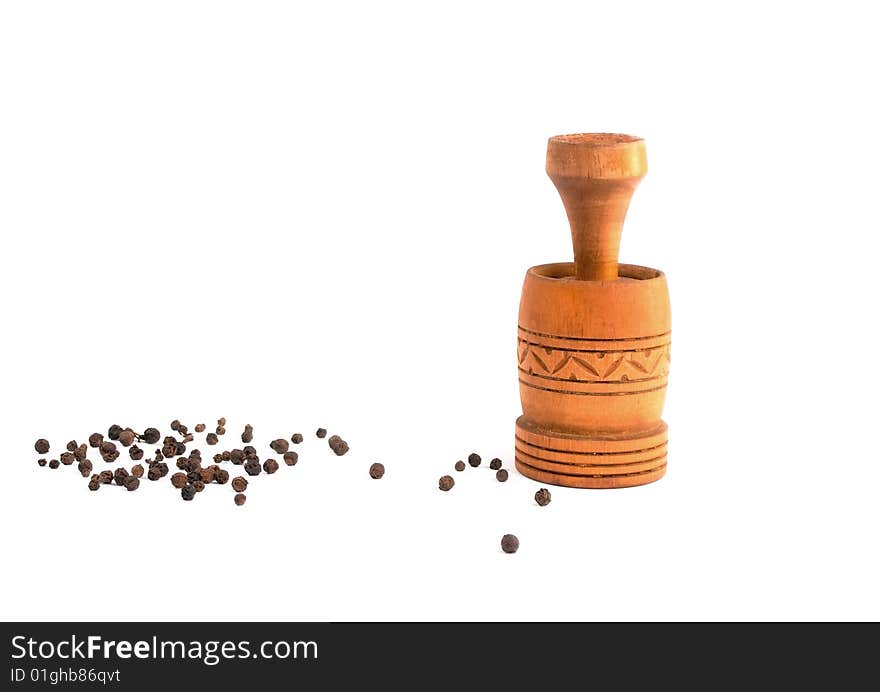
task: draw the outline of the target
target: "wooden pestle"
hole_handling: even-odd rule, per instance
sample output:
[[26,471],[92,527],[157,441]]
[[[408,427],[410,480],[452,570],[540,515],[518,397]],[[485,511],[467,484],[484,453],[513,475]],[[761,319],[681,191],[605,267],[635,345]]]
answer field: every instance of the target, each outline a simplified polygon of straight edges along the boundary
[[546,163],[546,172],[558,190],[568,216],[573,243],[575,277],[580,280],[595,281],[618,279],[618,255],[622,228],[632,194],[647,171],[647,165],[644,141],[637,137],[619,134],[594,133],[553,136],[549,139]]

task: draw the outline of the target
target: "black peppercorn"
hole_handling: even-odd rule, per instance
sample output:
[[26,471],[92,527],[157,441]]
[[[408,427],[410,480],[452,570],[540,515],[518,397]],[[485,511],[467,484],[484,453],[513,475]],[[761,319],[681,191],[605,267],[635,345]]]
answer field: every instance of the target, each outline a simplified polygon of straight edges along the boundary
[[132,466],[131,471],[131,475],[137,478],[141,478],[144,474],[144,468],[141,464],[137,464]]
[[296,465],[298,458],[298,453],[294,451],[290,451],[283,454],[283,459],[286,465],[291,466]]
[[246,459],[253,459],[258,458],[257,456],[256,449],[252,446],[244,446],[243,452]]
[[141,460],[144,455],[144,451],[136,445],[133,445],[129,450],[129,454],[131,459],[137,461]]
[[71,452],[75,452],[78,446],[77,442],[74,440],[72,440],[67,443],[66,447],[67,451]]
[[217,426],[215,430],[216,434],[221,436],[225,435],[226,431],[225,427],[221,426]]
[[98,448],[103,440],[103,436],[99,433],[93,433],[88,437],[89,445],[93,448]]
[[225,417],[222,417],[217,420],[217,426],[220,427],[225,427],[226,423],[226,421]]
[[205,442],[209,445],[216,445],[218,442],[218,436],[214,433],[207,433]]
[[504,552],[511,554],[517,552],[519,545],[519,539],[515,535],[509,534],[505,534],[501,540],[501,547]]
[[151,427],[145,430],[142,435],[142,441],[147,444],[155,444],[160,440],[161,435],[158,429]]
[[244,469],[247,474],[251,476],[255,476],[260,474],[261,470],[261,466],[258,460],[254,459],[248,459],[244,465]]
[[83,477],[87,477],[91,474],[93,467],[92,463],[88,459],[84,459],[78,463],[78,469]]
[[184,501],[190,501],[196,496],[197,492],[192,485],[185,485],[181,490],[181,495]]
[[42,467],[44,467],[47,465],[47,461],[45,458],[41,458],[37,460],[38,465]]
[[502,465],[502,461],[498,458],[493,458],[495,459],[492,459],[489,465],[490,469],[494,470],[498,471],[497,470],[501,469]]
[[128,471],[123,467],[118,467],[114,472],[114,479],[117,485],[123,485],[124,481],[129,475]]
[[50,446],[49,441],[43,438],[40,438],[35,442],[34,447],[38,454],[45,454],[49,452]]
[[268,474],[273,474],[279,469],[279,465],[277,461],[273,458],[269,458],[264,462],[263,466],[263,470]]
[[191,485],[196,492],[202,492],[206,487],[205,483],[201,480],[194,480]]
[[219,484],[226,484],[229,479],[229,472],[224,469],[218,469],[214,477],[214,481]]
[[179,456],[185,453],[186,451],[186,447],[184,443],[182,442],[177,442],[175,445],[175,455]]
[[237,465],[241,465],[244,461],[245,455],[244,451],[240,449],[233,449],[230,453],[230,460],[233,464]]
[[109,428],[107,437],[113,441],[118,440],[119,436],[123,429],[118,425],[113,424]]
[[453,487],[455,483],[453,478],[448,475],[443,475],[439,480],[439,489],[443,491],[448,491]]
[[170,428],[174,431],[178,431],[180,426],[180,421],[176,419],[170,423]]
[[338,435],[334,435],[329,438],[328,443],[333,452],[338,456],[341,456],[345,454],[349,451],[349,444]]
[[287,440],[281,438],[273,440],[270,444],[270,448],[278,454],[284,454],[289,448],[289,444]]
[[509,476],[508,471],[504,469],[501,469],[496,472],[496,480],[500,482],[506,482]]
[[88,448],[86,444],[80,444],[74,451],[74,456],[77,461],[81,461],[85,460],[88,452]]
[[454,466],[455,470],[459,472],[464,471],[466,467],[465,463],[459,459]]
[[298,444],[302,443],[304,438],[302,434],[298,433],[296,433],[292,435],[291,440],[294,444]]
[[468,463],[473,467],[479,467],[481,463],[481,456],[476,453],[471,453],[468,457]]
[[127,491],[131,492],[137,490],[140,484],[139,480],[136,476],[129,475],[124,479],[123,484]]
[[129,429],[125,429],[120,432],[118,437],[119,441],[123,446],[127,447],[131,446],[135,439],[135,435],[133,431]]
[[196,433],[202,433],[206,429],[206,425],[203,423],[199,423],[195,425],[194,429]]
[[101,484],[100,479],[98,475],[92,475],[88,484],[89,491],[97,491]]
[[187,475],[181,472],[177,472],[171,476],[171,483],[174,487],[179,489],[184,487],[187,483]]
[[241,506],[245,504],[246,500],[247,499],[245,495],[241,493],[239,493],[234,496],[234,502],[237,506]]
[[549,490],[545,488],[540,488],[535,494],[534,498],[536,502],[539,506],[543,507],[547,505],[551,502],[551,494]]
[[248,484],[248,480],[241,476],[238,476],[233,479],[231,484],[233,489],[237,492],[243,492],[247,488]]
[[99,480],[102,484],[110,484],[113,480],[114,476],[112,471],[108,470],[104,470],[98,474]]
[[153,481],[159,480],[164,474],[162,472],[159,464],[155,464],[148,469],[147,476],[148,480]]
[[327,430],[323,428],[318,428],[316,431],[316,435],[319,439],[323,439],[326,435],[327,434]]
[[246,424],[244,430],[241,435],[241,439],[242,443],[250,443],[253,439],[253,428],[250,424]]
[[60,464],[60,463],[57,459],[53,459],[49,461],[48,465],[50,469],[55,469],[59,468]]
[[176,454],[176,444],[168,443],[169,444],[164,444],[161,451],[163,456],[168,459],[173,458]]
[[65,465],[71,465],[75,460],[75,455],[71,452],[65,452],[61,454],[60,459],[61,463]]
[[373,463],[369,469],[369,474],[371,478],[376,479],[380,479],[384,476],[385,468],[383,464],[379,463]]

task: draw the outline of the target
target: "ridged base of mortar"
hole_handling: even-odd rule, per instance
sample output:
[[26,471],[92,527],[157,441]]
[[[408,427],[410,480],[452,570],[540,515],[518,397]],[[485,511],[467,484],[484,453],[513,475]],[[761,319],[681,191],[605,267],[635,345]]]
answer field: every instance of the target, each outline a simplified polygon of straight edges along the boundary
[[658,480],[665,474],[667,455],[667,425],[661,422],[658,428],[632,436],[603,436],[589,437],[540,429],[521,416],[516,423],[515,459],[517,469],[524,475],[542,483],[579,488],[615,488],[642,485]]

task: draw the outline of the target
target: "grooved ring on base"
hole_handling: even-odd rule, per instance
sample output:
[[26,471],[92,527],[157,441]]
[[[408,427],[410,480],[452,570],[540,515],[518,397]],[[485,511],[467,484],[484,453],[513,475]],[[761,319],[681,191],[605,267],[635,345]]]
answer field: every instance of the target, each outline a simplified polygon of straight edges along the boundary
[[602,476],[590,476],[563,474],[540,470],[524,463],[517,457],[515,464],[518,471],[527,477],[542,483],[568,487],[602,489],[629,487],[647,484],[659,480],[666,473],[666,463],[651,470],[633,474]]

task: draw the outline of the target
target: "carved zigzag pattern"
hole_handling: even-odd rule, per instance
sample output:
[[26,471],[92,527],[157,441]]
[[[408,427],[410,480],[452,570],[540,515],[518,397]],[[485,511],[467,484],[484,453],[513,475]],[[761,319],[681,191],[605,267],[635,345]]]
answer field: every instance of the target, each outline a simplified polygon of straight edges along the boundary
[[668,375],[668,368],[670,360],[670,345],[666,344],[648,349],[636,351],[572,351],[534,345],[520,338],[518,358],[520,368],[530,374],[562,380],[581,381],[612,382],[657,379]]

